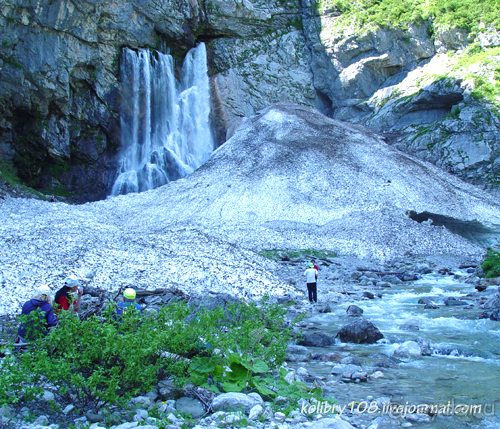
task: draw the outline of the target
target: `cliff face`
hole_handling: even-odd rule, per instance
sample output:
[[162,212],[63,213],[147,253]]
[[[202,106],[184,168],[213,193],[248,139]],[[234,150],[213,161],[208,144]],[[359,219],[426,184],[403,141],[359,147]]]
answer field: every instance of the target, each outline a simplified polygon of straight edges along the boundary
[[490,59],[465,62],[463,58],[474,58],[475,52],[460,53],[474,40],[461,31],[430,32],[429,22],[403,30],[374,30],[359,34],[337,26],[338,12],[320,9],[314,0],[168,0],[151,2],[135,1],[54,1],[5,0],[0,8],[0,159],[2,163],[14,163],[20,178],[29,185],[49,193],[71,193],[75,200],[95,200],[106,196],[114,179],[119,138],[119,64],[123,46],[134,49],[148,47],[172,53],[180,63],[187,51],[199,41],[207,42],[212,89],[213,117],[219,142],[223,143],[245,117],[275,102],[286,101],[312,106],[337,119],[359,123],[387,134],[387,141],[445,168],[475,183],[491,187],[497,183],[500,167],[498,160],[500,122],[493,104],[483,97],[477,98],[478,90],[498,81],[498,53],[494,52],[500,41],[498,34],[492,30],[483,31],[475,40],[491,52]]

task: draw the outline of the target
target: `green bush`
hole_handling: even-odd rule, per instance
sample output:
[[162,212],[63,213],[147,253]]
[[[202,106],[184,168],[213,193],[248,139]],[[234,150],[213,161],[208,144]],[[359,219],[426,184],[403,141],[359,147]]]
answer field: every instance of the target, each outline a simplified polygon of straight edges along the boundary
[[489,248],[488,248],[485,260],[481,266],[485,274],[485,277],[488,278],[500,277],[500,253]]
[[110,307],[102,317],[94,316],[82,321],[72,312],[59,313],[60,324],[45,337],[31,343],[27,352],[19,355],[10,354],[0,365],[0,405],[34,398],[42,392],[44,386],[81,409],[99,408],[108,404],[123,404],[132,397],[148,391],[162,378],[173,377],[179,386],[189,381],[189,358],[198,355],[214,365],[236,364],[236,355],[240,354],[246,358],[239,359],[240,366],[252,370],[275,368],[283,363],[287,343],[291,337],[291,328],[284,326],[285,309],[264,299],[260,308],[254,303],[241,303],[228,305],[225,309],[220,307],[213,310],[202,310],[194,315],[185,302],[178,302],[162,308],[157,314],[144,316],[134,310],[126,311],[121,322],[115,319],[114,307]]

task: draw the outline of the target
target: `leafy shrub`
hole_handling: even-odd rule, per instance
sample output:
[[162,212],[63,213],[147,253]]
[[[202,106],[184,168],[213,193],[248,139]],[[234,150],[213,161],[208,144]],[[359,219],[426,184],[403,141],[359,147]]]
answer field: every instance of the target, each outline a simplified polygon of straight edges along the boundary
[[[97,408],[114,403],[124,403],[137,394],[149,391],[158,380],[170,375],[180,385],[188,381],[189,374],[187,357],[202,356],[213,366],[225,364],[223,360],[232,355],[229,365],[253,371],[277,367],[283,362],[287,343],[290,339],[292,329],[283,325],[285,309],[264,299],[260,308],[254,303],[240,303],[198,312],[195,316],[185,302],[178,302],[162,308],[158,313],[151,316],[143,316],[134,309],[127,310],[120,321],[116,320],[114,308],[110,307],[101,318],[94,316],[82,321],[71,312],[60,312],[60,324],[45,337],[31,343],[27,352],[20,355],[10,355],[0,363],[0,404],[31,400],[42,392],[43,385],[82,409]],[[237,361],[236,356],[239,352],[247,358]]]
[[485,274],[485,277],[488,278],[500,277],[500,253],[489,248],[488,248],[485,260],[481,266]]

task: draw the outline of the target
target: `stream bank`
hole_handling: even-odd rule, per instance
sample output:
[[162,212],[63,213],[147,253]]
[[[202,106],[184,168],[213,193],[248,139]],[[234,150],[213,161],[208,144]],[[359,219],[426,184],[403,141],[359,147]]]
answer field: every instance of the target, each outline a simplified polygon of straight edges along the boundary
[[[306,313],[306,318],[297,326],[307,350],[295,349],[289,357],[289,367],[295,371],[300,379],[323,383],[325,396],[336,397],[338,410],[349,416],[349,422],[358,427],[382,428],[403,427],[429,427],[443,429],[462,427],[498,427],[500,406],[500,390],[497,376],[500,365],[500,324],[495,312],[500,302],[500,292],[496,280],[482,280],[477,275],[478,265],[464,262],[454,265],[445,260],[434,261],[409,259],[384,266],[357,261],[350,272],[346,268],[345,260],[325,260],[315,259],[319,265],[318,304],[304,303],[293,308],[296,313]],[[374,344],[358,344],[340,341],[336,333],[357,319],[365,319],[374,324],[384,336]],[[309,260],[283,262],[283,275],[300,279],[299,273]],[[305,283],[297,285],[305,290]]]
[[[321,385],[325,397],[336,398],[338,417],[328,412],[329,403],[301,403],[299,408],[287,414],[254,396],[227,394],[221,398],[242,405],[249,403],[253,407],[240,414],[222,408],[208,415],[201,399],[214,404],[215,398],[203,397],[203,392],[192,389],[177,391],[165,383],[143,397],[134,398],[128,409],[110,409],[108,414],[90,413],[83,415],[74,409],[55,411],[56,398],[48,393],[39,402],[4,408],[0,413],[5,427],[32,429],[69,427],[130,429],[140,424],[153,428],[212,427],[276,427],[281,429],[330,428],[356,428],[375,429],[407,427],[448,429],[460,427],[492,428],[498,426],[497,400],[500,396],[496,381],[500,355],[498,346],[499,322],[481,317],[499,303],[498,286],[491,284],[479,293],[476,288],[480,282],[475,268],[463,263],[459,267],[420,260],[399,261],[387,266],[346,258],[315,260],[320,267],[319,304],[310,304],[305,299],[277,298],[284,304],[290,305],[288,316],[290,320],[302,313],[306,317],[296,328],[305,340],[317,339],[323,342],[289,346],[286,366],[289,371],[288,378],[306,382],[307,386]],[[342,327],[359,318],[370,320],[385,337],[374,344],[341,343],[334,337]],[[307,260],[303,259],[280,263],[280,276],[286,281],[294,281],[297,293],[305,293],[301,275]],[[188,298],[180,292],[166,290],[158,294],[150,293],[142,298],[152,310],[172,300]],[[89,293],[84,296],[83,312],[96,305],[96,297]],[[418,413],[411,407],[423,404],[444,408]],[[466,404],[470,412],[458,415],[456,406]],[[197,408],[199,419],[186,419],[186,409],[193,416]],[[222,305],[226,298],[216,295]],[[284,411],[288,398],[282,398]]]

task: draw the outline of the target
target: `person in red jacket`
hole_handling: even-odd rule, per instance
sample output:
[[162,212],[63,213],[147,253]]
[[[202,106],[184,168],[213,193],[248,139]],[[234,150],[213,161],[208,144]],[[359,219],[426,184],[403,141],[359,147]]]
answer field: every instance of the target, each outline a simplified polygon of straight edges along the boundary
[[[72,310],[76,312],[80,310],[81,298],[83,291],[79,288],[80,284],[76,278],[72,277],[67,277],[64,282],[64,286],[56,293],[54,301],[55,312],[57,313],[62,310],[69,310],[72,306]],[[75,293],[77,297],[75,300]]]

